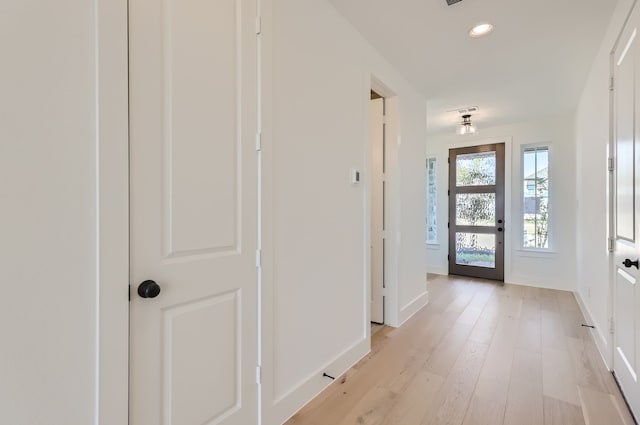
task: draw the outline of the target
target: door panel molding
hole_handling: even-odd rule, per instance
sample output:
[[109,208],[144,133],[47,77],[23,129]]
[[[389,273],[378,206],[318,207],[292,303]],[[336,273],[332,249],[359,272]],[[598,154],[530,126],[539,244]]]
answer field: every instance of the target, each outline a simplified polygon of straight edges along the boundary
[[[195,3],[176,0],[164,0],[162,18],[164,71],[161,94],[164,116],[162,138],[164,142],[163,179],[166,183],[164,241],[166,257],[208,254],[232,254],[238,251],[240,226],[241,196],[240,189],[243,115],[241,111],[244,79],[242,74],[243,40],[243,0],[219,0],[199,9],[197,15],[188,13]],[[185,189],[194,186],[207,186],[213,189],[209,196],[184,198]],[[219,42],[220,34],[236,34]],[[214,216],[223,218],[218,222],[206,219]],[[195,38],[191,31],[199,31]]]
[[[166,418],[172,418],[166,425],[178,425],[192,423],[216,423],[237,412],[242,406],[242,366],[241,343],[242,339],[241,312],[241,295],[239,290],[217,294],[202,300],[165,308],[163,312],[163,362],[164,374],[172,380],[181,381],[177,385],[173,384],[164,386],[163,405]],[[213,393],[212,385],[222,389],[220,397],[203,405],[197,403],[198,397],[194,397],[194,392],[205,393]],[[185,343],[184,338],[197,338],[199,349],[197,353],[183,347],[193,347],[195,343]],[[212,328],[211,323],[224,323],[225,327],[217,326]],[[215,343],[222,340],[225,344]]]

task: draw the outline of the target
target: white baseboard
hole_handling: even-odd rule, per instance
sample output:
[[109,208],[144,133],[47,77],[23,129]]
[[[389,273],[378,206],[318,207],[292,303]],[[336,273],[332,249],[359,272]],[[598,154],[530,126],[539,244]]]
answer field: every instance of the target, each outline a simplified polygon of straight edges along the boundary
[[270,406],[263,405],[263,424],[268,425],[283,424],[297,412],[319,394],[334,382],[328,378],[322,376],[325,372],[337,378],[343,374],[370,352],[370,339],[366,338],[357,342],[342,353],[282,395],[277,397],[274,403]]
[[430,274],[447,275],[449,274],[448,270],[448,266],[439,266],[427,265],[427,273]]
[[575,291],[575,285],[569,284],[568,286],[566,280],[552,279],[534,276],[522,275],[509,274],[505,276],[505,283],[508,283],[516,285],[523,285],[546,289],[551,289],[569,291]]
[[581,311],[586,320],[596,328],[591,330],[591,333],[600,354],[607,368],[611,371],[613,366],[612,362],[610,344],[607,331],[607,324],[597,323],[594,318],[579,292],[574,292],[574,295]]
[[400,310],[399,317],[399,322],[397,328],[401,326],[415,314],[423,308],[428,302],[428,291],[425,291],[410,302]]

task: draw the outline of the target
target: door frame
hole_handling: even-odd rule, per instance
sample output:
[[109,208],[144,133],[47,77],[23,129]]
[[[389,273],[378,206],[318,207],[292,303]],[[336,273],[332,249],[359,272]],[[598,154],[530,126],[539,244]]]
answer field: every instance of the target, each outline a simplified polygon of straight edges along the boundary
[[364,239],[366,300],[365,334],[370,340],[371,324],[371,266],[372,262],[371,253],[371,232],[372,190],[370,181],[372,150],[370,127],[370,94],[372,90],[384,99],[385,123],[384,135],[385,141],[384,151],[385,161],[385,194],[383,204],[385,219],[385,230],[384,277],[383,308],[385,325],[398,326],[399,318],[397,266],[397,254],[394,249],[394,232],[396,215],[393,210],[395,196],[394,181],[395,183],[393,157],[394,147],[391,141],[399,139],[399,111],[397,95],[390,87],[374,74],[368,74],[365,79],[366,85],[365,109],[366,113],[365,127],[364,186],[365,200],[364,211],[365,241]]
[[128,298],[129,282],[129,184],[128,41],[128,0],[96,0],[94,19],[95,74],[97,123],[96,130],[96,153],[95,164],[97,169],[96,200],[96,247],[97,251],[96,326],[96,375],[95,424],[127,424],[129,401],[129,304]]
[[[513,176],[513,167],[521,168],[520,162],[514,162],[513,138],[510,136],[498,137],[467,140],[463,140],[449,144],[446,148],[446,158],[448,158],[450,149],[466,148],[487,145],[504,143],[504,219],[505,223],[504,230],[504,282],[509,282],[513,273],[511,268],[513,247],[518,247],[517,230],[520,225],[520,221],[513,219],[522,208],[522,206],[513,209],[513,190],[512,186]],[[447,228],[446,249],[446,253],[449,254],[449,233]],[[447,190],[449,183],[449,164],[447,164]],[[447,195],[447,219],[448,221],[449,213],[449,199]],[[447,260],[447,272],[449,266]]]
[[[449,259],[448,264],[449,274],[454,274],[455,269],[463,275],[494,280],[504,282],[504,263],[506,231],[502,231],[505,226],[503,222],[505,215],[505,167],[505,143],[482,145],[476,147],[454,148],[449,149],[448,165],[449,169],[448,175],[449,189],[448,193],[449,197],[448,219],[449,227],[448,237],[449,241]],[[494,151],[496,162],[496,180],[494,185],[495,201],[495,217],[496,221],[493,226],[460,226],[452,222],[456,220],[457,201],[453,198],[459,192],[453,188],[457,185],[457,178],[453,173],[453,168],[457,166],[453,160],[459,155],[478,153],[485,153]],[[455,230],[459,227],[501,228],[487,234],[495,234],[496,251],[494,268],[486,268],[455,263],[456,250],[451,246],[456,241]],[[466,267],[472,267],[476,273],[464,274]],[[478,193],[474,191],[469,192],[463,190],[463,193]],[[466,232],[474,232],[467,228]],[[476,232],[484,233],[481,229]],[[453,256],[454,262],[450,261]],[[461,151],[456,153],[452,151]]]
[[[382,322],[377,322],[373,321],[372,307],[374,282],[372,269],[370,269],[370,283],[372,296],[369,304],[370,306],[369,317],[372,324],[384,325],[386,320],[385,314],[386,310],[385,301],[385,293],[386,285],[384,273],[386,269],[385,258],[385,216],[386,212],[385,197],[386,188],[384,185],[384,178],[387,155],[386,148],[386,125],[385,121],[386,117],[386,98],[371,88],[371,92],[381,97],[375,99],[371,97],[370,104],[373,100],[382,99],[382,118],[383,138],[381,147],[383,152],[381,168],[380,173],[383,184],[383,188],[374,189],[373,184],[374,172],[372,159],[369,163],[370,172],[366,174],[370,177],[366,182],[369,190],[371,207],[369,211],[369,222],[372,223],[373,211],[373,195],[376,191],[380,191],[379,195],[382,199],[382,229],[378,229],[382,235],[382,292]],[[373,139],[370,133],[370,158],[373,158],[373,152],[376,147],[373,143]],[[370,245],[373,249],[373,242],[374,232],[370,225],[371,234],[370,239]],[[371,266],[373,269],[373,256],[371,253]],[[370,120],[370,129],[373,123]]]

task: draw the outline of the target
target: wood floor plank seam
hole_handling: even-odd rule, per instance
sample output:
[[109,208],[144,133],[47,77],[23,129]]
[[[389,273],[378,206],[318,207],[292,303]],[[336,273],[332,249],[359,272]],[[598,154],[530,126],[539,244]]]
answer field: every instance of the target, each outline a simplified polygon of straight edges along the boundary
[[285,425],[611,425],[635,425],[625,406],[619,407],[621,396],[599,355],[591,334],[580,326],[584,319],[573,294],[568,292],[456,277],[429,275],[430,303],[399,328],[382,327],[372,338],[372,351],[351,369],[292,417]]

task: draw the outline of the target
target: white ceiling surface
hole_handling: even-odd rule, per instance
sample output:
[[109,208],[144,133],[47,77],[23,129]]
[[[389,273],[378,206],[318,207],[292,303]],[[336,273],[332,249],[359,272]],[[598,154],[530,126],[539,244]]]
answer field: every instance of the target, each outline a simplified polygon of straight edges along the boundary
[[[445,112],[459,107],[478,106],[481,110],[472,117],[479,129],[574,112],[581,92],[615,6],[617,0],[466,0],[448,7],[445,0],[328,0],[395,66],[428,98],[428,133],[453,132],[459,119],[458,114]],[[474,25],[488,21],[496,27],[491,35],[475,39],[469,37],[468,32]]]

